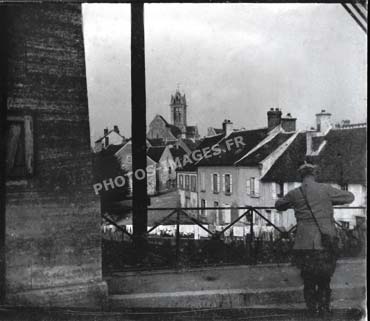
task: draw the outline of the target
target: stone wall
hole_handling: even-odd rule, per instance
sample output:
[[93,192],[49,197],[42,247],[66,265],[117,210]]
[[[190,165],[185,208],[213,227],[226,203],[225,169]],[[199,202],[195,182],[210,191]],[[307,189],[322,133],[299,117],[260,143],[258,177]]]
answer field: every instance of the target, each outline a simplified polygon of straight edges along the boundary
[[[28,138],[21,135],[20,140],[26,139],[26,154],[31,156],[27,173],[16,177],[8,176],[7,183],[6,226],[6,303],[18,305],[75,306],[95,306],[103,304],[106,297],[106,284],[102,282],[101,263],[100,206],[92,187],[92,157],[90,140],[81,7],[77,4],[35,4],[10,5],[8,28],[10,37],[9,58],[8,121],[10,127],[12,119],[20,120],[24,117],[32,120]],[[8,145],[8,150],[14,147],[14,141]],[[25,147],[20,143],[18,150]]]

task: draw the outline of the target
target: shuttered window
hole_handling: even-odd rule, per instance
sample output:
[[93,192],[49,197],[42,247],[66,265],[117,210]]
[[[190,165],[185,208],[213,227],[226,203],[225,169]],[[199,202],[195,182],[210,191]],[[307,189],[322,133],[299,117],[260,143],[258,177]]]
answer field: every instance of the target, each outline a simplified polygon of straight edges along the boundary
[[34,173],[34,163],[33,165],[34,157],[33,134],[33,124],[31,116],[9,116],[7,123],[7,146],[6,169],[7,177],[10,179],[26,178],[30,176]]
[[230,174],[225,174],[224,177],[224,190],[225,194],[231,194],[232,192],[232,175]]
[[259,179],[255,178],[256,177],[252,177],[247,180],[246,190],[247,188],[247,194],[251,196],[252,197],[259,197],[260,195],[260,183]]
[[197,191],[196,188],[196,176],[192,175],[191,178],[191,190],[192,192],[196,192]]
[[212,176],[212,183],[213,193],[219,193],[220,189],[220,178],[219,174],[215,173],[213,173]]

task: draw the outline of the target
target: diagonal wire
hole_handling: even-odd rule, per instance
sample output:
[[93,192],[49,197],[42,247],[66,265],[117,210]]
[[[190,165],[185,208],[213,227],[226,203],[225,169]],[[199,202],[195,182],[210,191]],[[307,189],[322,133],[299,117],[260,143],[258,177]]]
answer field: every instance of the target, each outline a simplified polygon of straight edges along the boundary
[[356,22],[365,33],[367,34],[367,29],[366,27],[362,25],[361,21],[357,17],[351,10],[349,6],[345,3],[341,3],[341,4],[344,8],[351,16]]

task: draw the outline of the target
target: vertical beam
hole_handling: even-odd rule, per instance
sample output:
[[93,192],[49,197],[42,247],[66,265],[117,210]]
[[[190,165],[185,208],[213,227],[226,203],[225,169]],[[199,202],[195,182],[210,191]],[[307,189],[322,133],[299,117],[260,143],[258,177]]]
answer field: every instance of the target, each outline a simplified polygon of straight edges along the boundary
[[6,182],[5,184],[6,176],[6,132],[7,110],[7,94],[8,88],[7,84],[8,78],[8,39],[9,41],[8,32],[8,20],[7,13],[8,9],[6,5],[0,4],[0,304],[4,302],[5,298],[5,231],[6,233],[5,224],[5,220]]
[[[145,59],[144,36],[144,3],[131,3],[131,75],[132,97],[132,148],[133,170],[133,236],[137,251],[138,258],[142,257],[145,253],[146,240],[145,236],[147,229],[147,192],[146,163],[146,98],[145,75]],[[144,170],[145,173],[144,179],[142,176]]]

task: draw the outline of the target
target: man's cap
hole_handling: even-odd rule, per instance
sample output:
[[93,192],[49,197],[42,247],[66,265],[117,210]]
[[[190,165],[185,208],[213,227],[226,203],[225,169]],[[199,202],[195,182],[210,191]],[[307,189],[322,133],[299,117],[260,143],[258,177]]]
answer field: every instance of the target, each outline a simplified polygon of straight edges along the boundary
[[298,168],[298,172],[310,170],[313,171],[318,167],[310,163],[307,163],[305,160],[304,163]]

